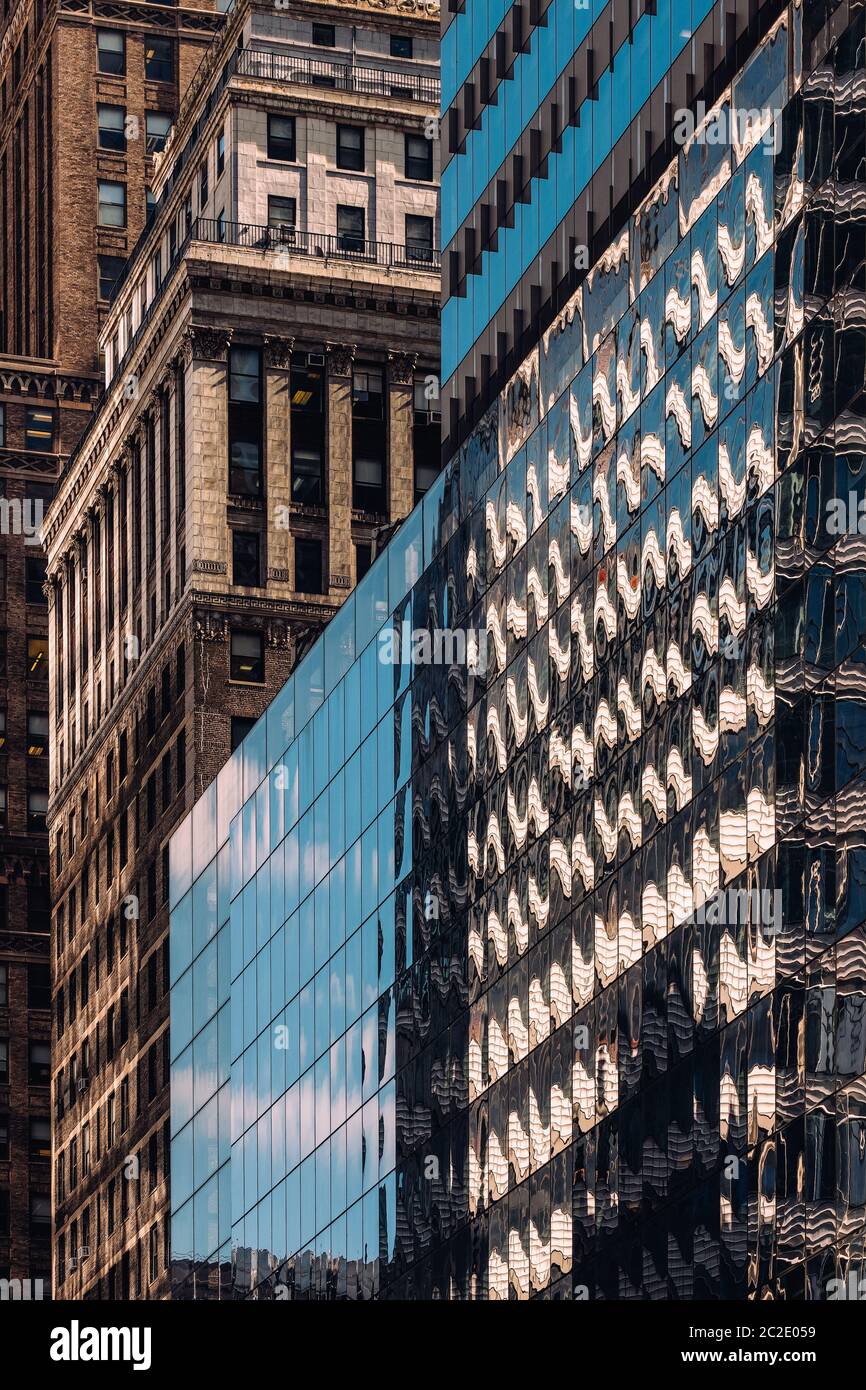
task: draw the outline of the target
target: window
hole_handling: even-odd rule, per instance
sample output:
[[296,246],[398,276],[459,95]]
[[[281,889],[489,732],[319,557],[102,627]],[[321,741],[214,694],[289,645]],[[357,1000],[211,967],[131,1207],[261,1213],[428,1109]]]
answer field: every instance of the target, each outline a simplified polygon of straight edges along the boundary
[[393,57],[404,58],[413,58],[413,41],[410,36],[390,34],[390,54]]
[[225,133],[223,129],[218,136],[216,146],[216,177],[219,178],[223,172],[225,167]]
[[268,225],[277,232],[276,240],[284,244],[295,244],[296,214],[296,199],[288,197],[269,195],[268,200]]
[[254,718],[239,717],[231,717],[231,751],[234,752],[257,722]]
[[273,115],[268,115],[267,122],[267,158],[276,160],[291,161],[296,160],[296,148],[295,121],[293,117]]
[[0,1006],[6,1007],[9,1003],[8,986],[8,966],[4,963],[0,963]]
[[40,789],[28,789],[28,830],[35,833],[45,833],[48,801],[47,791]]
[[5,708],[0,711],[0,752],[6,746],[6,724],[7,714]]
[[29,1045],[29,1079],[31,1085],[48,1086],[50,1079],[50,1046],[49,1042],[31,1041]]
[[30,1197],[30,1234],[32,1239],[37,1241],[48,1240],[50,1236],[50,1221],[51,1217],[50,1202],[50,1196],[31,1192]]
[[28,1008],[32,1010],[49,1010],[51,1005],[51,995],[50,972],[48,965],[38,964],[29,964],[27,968],[28,1002]]
[[425,181],[433,181],[433,149],[432,142],[421,135],[405,134],[405,176],[409,179]]
[[216,223],[216,240],[220,243],[224,243],[226,239],[226,228],[225,209],[221,208],[217,214]]
[[115,285],[121,274],[126,263],[125,258],[121,256],[100,255],[98,259],[99,275],[99,298],[105,300],[109,300],[113,294]]
[[386,440],[385,433],[383,375],[381,369],[361,367],[353,371],[352,405],[353,505],[368,513],[384,514],[386,510],[385,483]]
[[260,535],[256,532],[232,530],[233,584],[244,587],[256,587],[261,584],[260,563]]
[[125,75],[126,68],[125,51],[125,37],[122,31],[97,30],[97,61],[98,71],[105,74],[118,75]]
[[230,674],[232,680],[250,683],[264,683],[263,639],[261,634],[252,632],[231,632],[231,643]]
[[5,406],[0,405],[0,447],[5,446]]
[[364,131],[363,127],[343,125],[338,124],[336,140],[336,162],[338,168],[356,171],[364,171]]
[[0,630],[0,676],[5,676],[7,673],[7,659],[6,634],[5,630]]
[[9,1078],[9,1044],[7,1039],[0,1039],[0,1082],[7,1082]]
[[31,678],[48,680],[48,639],[44,637],[37,637],[27,636],[27,673]]
[[151,37],[146,40],[145,55],[145,75],[148,80],[170,82],[173,77],[173,58],[172,43],[170,39],[158,37]]
[[345,252],[363,253],[364,249],[365,227],[365,215],[364,208],[345,205],[337,205],[336,213],[337,223],[337,237],[339,249]]
[[322,545],[319,539],[303,538],[295,538],[295,589],[300,593],[317,594],[322,593]]
[[229,492],[234,495],[249,497],[260,497],[263,490],[261,463],[262,444],[261,359],[257,349],[238,347],[229,351]]
[[50,1122],[47,1118],[37,1117],[32,1117],[30,1121],[30,1158],[37,1160],[49,1160],[51,1151],[50,1128]]
[[163,150],[172,124],[172,119],[169,113],[148,111],[146,115],[146,148],[148,154]]
[[335,32],[335,26],[333,25],[313,22],[312,27],[312,43],[317,46],[336,47]]
[[432,261],[433,255],[433,218],[414,215],[407,215],[405,219],[405,235],[406,257],[408,261]]
[[36,758],[48,756],[48,716],[42,713],[30,712],[27,718],[28,742],[28,756]]
[[209,193],[209,181],[207,160],[203,160],[199,170],[199,213],[203,212],[208,201]]
[[54,412],[34,407],[27,407],[25,417],[25,449],[43,452],[54,452]]
[[[0,1116],[0,1161],[8,1161],[10,1156],[9,1135],[9,1116],[4,1114]],[[63,1200],[61,1196],[58,1200]]]
[[[29,931],[42,933],[47,935],[50,928],[50,914],[51,906],[49,889],[46,883],[31,879],[27,886],[27,923]],[[57,921],[62,930],[62,913]]]
[[98,137],[99,149],[122,152],[126,150],[125,117],[125,108],[117,105],[97,104]]
[[324,454],[324,410],[323,369],[299,357],[293,357],[291,366],[290,431],[292,455],[292,501],[309,506],[321,506],[324,500],[323,462]]
[[98,226],[105,227],[126,228],[126,185],[121,183],[101,180],[98,183]]
[[44,587],[47,579],[47,561],[40,557],[28,557],[25,561],[25,594],[27,603],[47,606],[47,598]]

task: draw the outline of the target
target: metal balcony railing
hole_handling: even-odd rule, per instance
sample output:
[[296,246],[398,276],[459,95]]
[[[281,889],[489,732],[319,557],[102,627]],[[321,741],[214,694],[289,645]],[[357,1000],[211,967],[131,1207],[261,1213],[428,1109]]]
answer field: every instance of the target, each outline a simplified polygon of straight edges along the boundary
[[441,86],[438,78],[398,68],[377,68],[333,60],[317,59],[246,48],[237,55],[236,73],[241,76],[315,86],[365,95],[397,97],[439,106]]
[[441,266],[441,254],[438,249],[419,244],[404,245],[386,242],[372,241],[350,234],[333,235],[306,231],[286,226],[264,226],[254,224],[227,222],[216,219],[197,218],[193,226],[192,239],[197,241],[323,259],[331,259],[401,269],[437,273]]

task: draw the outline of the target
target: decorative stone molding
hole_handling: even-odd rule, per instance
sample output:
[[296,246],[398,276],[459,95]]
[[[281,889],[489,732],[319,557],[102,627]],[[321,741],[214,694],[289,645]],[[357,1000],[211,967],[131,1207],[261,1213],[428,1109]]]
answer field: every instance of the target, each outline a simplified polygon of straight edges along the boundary
[[355,345],[328,342],[326,346],[328,372],[330,376],[346,377],[351,375],[355,352]]
[[295,642],[291,624],[281,619],[269,619],[265,627],[265,636],[268,647],[287,651],[294,653]]
[[269,367],[281,370],[290,370],[291,362],[295,338],[290,336],[264,335],[265,364]]
[[227,564],[224,562],[198,558],[193,561],[192,566],[193,572],[218,575],[225,575],[227,572]]
[[268,580],[279,582],[289,582],[290,577],[288,568],[273,568],[269,567],[267,573]]
[[222,614],[210,612],[198,612],[195,616],[195,639],[211,643],[222,643],[226,641],[228,633],[226,619]]
[[388,372],[389,384],[403,386],[412,384],[417,360],[417,354],[409,352],[398,352],[388,351]]
[[219,329],[191,326],[186,331],[183,348],[185,361],[201,360],[208,361],[225,361],[233,333],[233,329]]

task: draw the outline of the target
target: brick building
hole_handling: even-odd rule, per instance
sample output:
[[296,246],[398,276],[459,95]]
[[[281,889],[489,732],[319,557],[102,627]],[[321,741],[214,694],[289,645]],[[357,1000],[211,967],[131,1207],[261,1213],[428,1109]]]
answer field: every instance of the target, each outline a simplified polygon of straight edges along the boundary
[[210,0],[193,0],[182,7],[75,0],[6,0],[0,20],[0,616],[0,1278],[47,1280],[50,1263],[48,1125],[48,982],[47,841],[44,828],[48,785],[47,603],[43,589],[45,561],[39,538],[41,511],[51,500],[60,464],[75,446],[100,391],[98,333],[115,277],[145,225],[148,187],[158,152],[183,91],[221,19]]
[[[435,473],[438,462],[438,112],[437,21],[421,7],[300,3],[284,9],[246,0],[232,11],[193,83],[158,165],[155,215],[121,279],[102,333],[106,386],[102,404],[62,475],[46,528],[49,570],[51,781],[49,832],[53,881],[55,1294],[59,1297],[157,1298],[168,1294],[169,1009],[167,846],[171,831],[210,782]],[[325,642],[330,661],[349,661],[352,654]]]

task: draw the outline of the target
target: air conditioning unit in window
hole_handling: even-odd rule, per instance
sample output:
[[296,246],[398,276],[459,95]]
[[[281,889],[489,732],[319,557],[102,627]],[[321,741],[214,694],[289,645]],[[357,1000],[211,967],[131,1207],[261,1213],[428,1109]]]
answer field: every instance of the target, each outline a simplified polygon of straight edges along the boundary
[[89,1246],[81,1246],[77,1252],[77,1259],[80,1264],[82,1262],[89,1257],[91,1252]]
[[320,353],[309,353],[307,356],[307,365],[313,367],[324,367],[324,354]]
[[66,1262],[67,1271],[71,1273],[77,1269],[78,1265],[77,1257],[73,1256],[68,1258]]
[[89,1076],[83,1075],[78,1078],[76,1084],[77,1092],[80,1094],[86,1091],[89,1085]]

